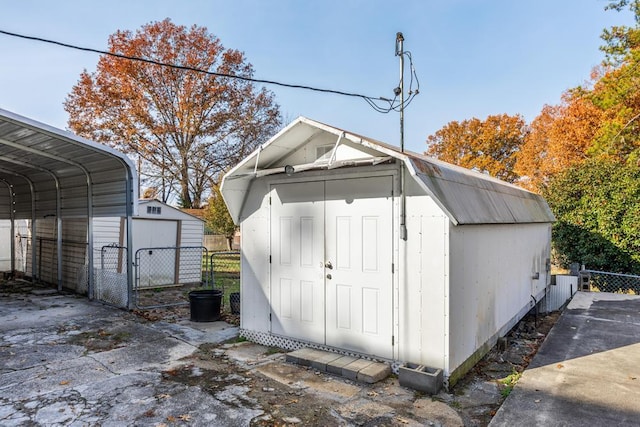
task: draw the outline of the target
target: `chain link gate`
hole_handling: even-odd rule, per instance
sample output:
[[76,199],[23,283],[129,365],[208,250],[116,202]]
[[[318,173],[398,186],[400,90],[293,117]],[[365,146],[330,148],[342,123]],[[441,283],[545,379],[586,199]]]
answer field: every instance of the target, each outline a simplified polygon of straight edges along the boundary
[[129,298],[129,290],[127,272],[127,248],[115,245],[109,245],[101,247],[101,256],[100,269],[95,279],[95,298],[107,304],[122,308],[128,308]]
[[167,247],[139,248],[135,254],[135,281],[133,289],[133,295],[136,308],[141,309],[148,309],[189,304],[188,297],[188,292],[197,288],[210,288],[208,248],[201,246],[196,247]]
[[235,315],[240,314],[240,251],[221,251],[211,253],[209,264],[211,268],[212,276],[211,280],[213,288],[223,290],[223,310]]

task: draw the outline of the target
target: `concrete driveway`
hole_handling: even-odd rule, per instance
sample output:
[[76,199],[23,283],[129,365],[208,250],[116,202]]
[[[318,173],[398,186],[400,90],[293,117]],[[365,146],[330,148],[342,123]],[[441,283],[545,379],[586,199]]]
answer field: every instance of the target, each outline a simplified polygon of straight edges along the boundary
[[607,426],[640,425],[640,297],[605,293],[588,293],[578,292],[574,297],[555,325],[515,387],[492,420],[489,426]]
[[184,426],[382,425],[412,427],[424,425],[443,426],[463,426],[463,421],[456,411],[444,403],[399,386],[397,379],[389,378],[373,385],[362,384],[285,362],[285,355],[278,350],[247,342],[236,342],[238,329],[224,322],[197,323],[184,319],[152,322],[127,312],[90,301],[81,296],[63,293],[21,281],[10,284],[0,283],[0,426],[119,426],[128,425],[161,427]]

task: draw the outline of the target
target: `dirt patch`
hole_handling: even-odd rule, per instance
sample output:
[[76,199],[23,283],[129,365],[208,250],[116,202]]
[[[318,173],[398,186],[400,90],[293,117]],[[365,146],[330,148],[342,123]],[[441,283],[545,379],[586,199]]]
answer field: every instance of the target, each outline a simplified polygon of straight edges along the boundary
[[[173,323],[190,318],[190,310],[188,294],[191,290],[203,289],[196,284],[174,287],[168,287],[142,291],[138,294],[138,306],[144,308],[138,308],[133,310],[134,314],[145,319],[153,322],[158,321],[163,321]],[[239,315],[232,314],[228,302],[229,295],[223,295],[222,306],[221,305],[220,319],[232,325],[239,326]]]
[[[197,386],[219,400],[229,405],[247,407],[263,410],[263,414],[251,421],[252,426],[316,425],[330,426],[339,424],[337,419],[331,414],[331,403],[315,396],[311,399],[304,390],[297,390],[273,380],[251,369],[241,367],[224,355],[224,351],[215,346],[204,343],[196,353],[184,359],[185,364],[162,373],[164,381],[173,381],[192,386]],[[269,349],[265,349],[265,356],[268,355]]]
[[94,331],[92,330],[83,332],[70,336],[67,341],[70,344],[79,345],[85,347],[87,352],[91,353],[107,351],[117,348],[123,347],[131,338],[131,333],[124,330],[109,330],[101,328]]

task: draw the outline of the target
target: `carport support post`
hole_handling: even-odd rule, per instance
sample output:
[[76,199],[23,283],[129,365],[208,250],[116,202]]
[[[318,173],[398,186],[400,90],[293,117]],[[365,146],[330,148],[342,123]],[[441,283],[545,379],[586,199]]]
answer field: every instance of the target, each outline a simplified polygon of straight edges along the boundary
[[[29,193],[31,196],[31,281],[34,282],[35,274],[34,269],[36,264],[35,251],[35,240],[36,230],[35,226],[36,218],[36,192],[32,182],[27,176],[5,169],[0,169],[0,171],[13,175],[18,176],[26,181],[29,185]],[[11,272],[15,273],[15,242],[11,248]],[[15,236],[14,221],[15,223],[15,212],[12,212],[11,241],[14,242]],[[11,202],[11,207],[12,211],[15,211],[15,202]],[[25,274],[26,272],[26,260],[24,260],[25,264]],[[16,195],[12,193],[12,197]]]
[[11,227],[11,241],[10,245],[11,257],[11,274],[13,278],[15,271],[15,205],[15,198],[14,200],[15,195],[13,191],[13,186],[8,184],[7,184],[9,188],[10,192],[11,205],[10,209]]
[[3,179],[2,182],[6,185],[9,192],[10,204],[9,211],[10,209],[10,234],[11,238],[10,242],[11,264],[11,275],[15,274],[15,219],[14,217],[15,211],[14,207],[15,203],[15,195],[13,191],[13,186]]
[[60,216],[60,208],[58,203],[57,212],[57,219],[56,217],[57,225],[57,279],[58,291],[62,291],[62,220]]
[[126,215],[126,256],[127,293],[127,309],[134,309],[133,295],[133,271],[135,267],[133,259],[133,242],[132,221],[132,217],[134,213],[134,203],[137,203],[137,198],[134,198],[135,183],[134,182],[134,171],[124,162],[122,162],[125,170],[126,179],[125,182],[126,200],[125,201],[126,205],[125,209]]
[[133,272],[135,267],[132,253],[133,249],[132,226],[132,208],[130,203],[127,203],[128,207],[127,208],[126,229],[127,233],[126,239],[127,241],[126,245],[127,245],[126,255],[127,259],[127,301],[129,310],[134,308],[133,297],[133,285],[134,281]]
[[89,299],[92,300],[95,298],[94,280],[94,256],[93,251],[94,247],[93,230],[93,188],[90,174],[85,169],[85,173],[87,178],[87,222],[88,244],[88,289],[87,291]]

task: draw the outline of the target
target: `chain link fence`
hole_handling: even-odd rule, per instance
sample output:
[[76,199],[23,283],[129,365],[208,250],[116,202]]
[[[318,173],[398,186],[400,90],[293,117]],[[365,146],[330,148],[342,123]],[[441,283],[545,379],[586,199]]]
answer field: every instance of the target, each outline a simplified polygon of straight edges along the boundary
[[213,288],[223,290],[223,311],[236,315],[240,313],[240,251],[225,251],[223,252],[215,252],[211,254],[209,264],[212,269],[212,278]]
[[192,290],[211,287],[209,268],[205,263],[209,258],[207,249],[203,247],[156,247],[138,249],[135,254],[135,281],[133,289],[133,297],[136,308],[141,309],[146,309],[189,304],[188,292]]
[[101,247],[100,268],[97,272],[95,279],[95,298],[107,304],[123,308],[127,308],[129,302],[127,268],[127,248],[115,245],[109,245]]
[[607,272],[592,270],[581,270],[579,273],[579,285],[581,291],[601,292],[605,292],[635,295],[640,295],[640,276]]

